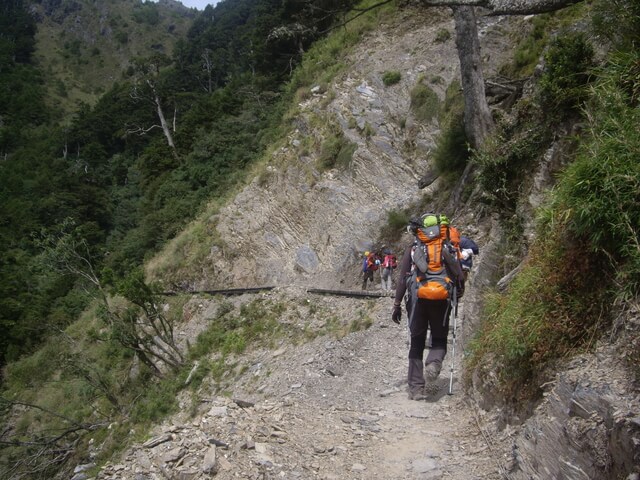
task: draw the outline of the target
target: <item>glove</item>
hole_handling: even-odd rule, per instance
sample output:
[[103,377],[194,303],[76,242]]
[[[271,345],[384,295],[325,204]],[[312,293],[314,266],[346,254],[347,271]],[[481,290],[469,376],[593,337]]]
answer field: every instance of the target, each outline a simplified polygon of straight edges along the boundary
[[473,255],[473,250],[471,249],[463,249],[461,252],[461,256],[463,260],[466,260]]
[[402,316],[402,312],[401,307],[400,305],[394,305],[392,312],[391,318],[394,323],[399,324]]

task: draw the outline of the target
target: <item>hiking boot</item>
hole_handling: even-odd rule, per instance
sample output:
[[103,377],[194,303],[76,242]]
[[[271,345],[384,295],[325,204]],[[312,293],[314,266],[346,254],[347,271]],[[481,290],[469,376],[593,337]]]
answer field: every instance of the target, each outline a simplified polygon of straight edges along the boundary
[[439,393],[441,387],[436,383],[426,383],[424,389],[424,393],[425,397],[436,395],[438,393]]
[[408,399],[411,400],[421,401],[426,399],[426,397],[424,393],[424,389],[421,387],[409,387]]
[[424,371],[424,378],[427,383],[435,381],[438,377],[440,373],[441,369],[441,363],[437,362],[431,362],[426,365]]

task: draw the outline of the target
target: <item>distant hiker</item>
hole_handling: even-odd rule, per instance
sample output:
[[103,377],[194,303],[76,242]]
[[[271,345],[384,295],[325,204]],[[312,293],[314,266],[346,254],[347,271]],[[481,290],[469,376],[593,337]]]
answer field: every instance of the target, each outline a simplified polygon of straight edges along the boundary
[[394,269],[397,267],[397,259],[395,255],[388,249],[383,249],[383,255],[381,277],[381,285],[383,291],[392,291],[392,277]]
[[460,248],[461,264],[464,275],[464,280],[466,281],[471,270],[473,265],[473,255],[479,255],[479,248],[475,241],[465,236],[460,236]]
[[378,268],[380,261],[374,252],[365,251],[364,255],[362,267],[362,273],[363,277],[362,290],[367,290],[367,280],[373,285],[374,277],[374,273]]
[[[408,380],[409,398],[415,400],[425,399],[425,385],[432,385],[439,375],[447,349],[447,341],[450,314],[455,292],[462,281],[463,274],[458,256],[459,234],[456,228],[449,225],[447,216],[428,213],[417,220],[410,223],[407,229],[414,237],[413,241],[406,249],[402,257],[392,313],[392,321],[399,324],[402,316],[401,302],[404,296],[410,334],[410,347],[408,357]],[[428,328],[431,330],[431,346],[424,365],[423,360]]]

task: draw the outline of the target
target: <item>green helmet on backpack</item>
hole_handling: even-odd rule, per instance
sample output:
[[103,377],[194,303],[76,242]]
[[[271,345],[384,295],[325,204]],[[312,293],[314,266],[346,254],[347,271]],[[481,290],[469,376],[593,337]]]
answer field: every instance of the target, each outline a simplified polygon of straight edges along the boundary
[[445,215],[439,215],[431,213],[426,213],[421,218],[422,222],[422,226],[427,227],[431,227],[437,225],[449,225],[449,218]]

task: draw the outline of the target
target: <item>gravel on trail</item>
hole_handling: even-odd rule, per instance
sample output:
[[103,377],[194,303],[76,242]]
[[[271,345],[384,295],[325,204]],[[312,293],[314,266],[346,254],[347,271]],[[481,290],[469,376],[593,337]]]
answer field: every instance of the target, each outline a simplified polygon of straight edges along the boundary
[[[408,400],[406,389],[408,338],[405,313],[400,327],[390,321],[391,298],[365,300],[346,298],[317,297],[313,300],[352,318],[365,307],[372,321],[371,327],[341,336],[321,335],[304,344],[285,343],[274,350],[257,350],[247,353],[247,367],[228,393],[199,391],[199,404],[194,412],[184,398],[182,411],[155,429],[145,444],[132,445],[124,454],[120,462],[106,465],[97,478],[130,479],[190,478],[308,479],[504,479],[510,430],[496,431],[491,415],[478,409],[463,391],[461,383],[464,349],[456,345],[452,395],[448,394],[451,368],[452,334],[449,339],[449,352],[438,382],[440,390],[423,401]],[[463,303],[458,318],[458,343],[464,316]],[[284,292],[276,291],[262,296],[276,298]]]

